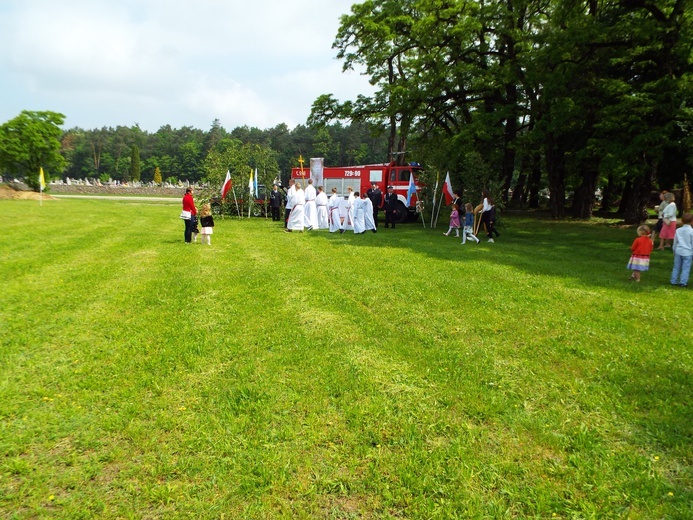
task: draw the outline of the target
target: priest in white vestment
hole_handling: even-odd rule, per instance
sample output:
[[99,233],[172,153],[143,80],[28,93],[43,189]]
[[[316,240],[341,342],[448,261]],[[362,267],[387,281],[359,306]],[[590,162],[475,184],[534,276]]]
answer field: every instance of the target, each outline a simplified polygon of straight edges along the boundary
[[305,195],[299,182],[295,183],[295,192],[293,196],[293,206],[290,213],[287,227],[287,231],[298,231],[303,232],[304,228],[304,222],[305,214],[304,210],[305,202]]
[[317,220],[317,229],[325,229],[329,228],[327,205],[328,205],[328,199],[326,195],[322,186],[319,186],[316,198]]
[[313,228],[317,228],[318,223],[317,222],[316,197],[317,195],[316,190],[312,183],[313,183],[313,179],[308,179],[307,183],[308,183],[304,191],[305,195],[304,220],[305,227],[309,230]]
[[330,233],[340,231],[340,229],[343,233],[340,212],[341,198],[337,193],[337,188],[332,188],[332,194],[329,199],[328,204],[329,229]]

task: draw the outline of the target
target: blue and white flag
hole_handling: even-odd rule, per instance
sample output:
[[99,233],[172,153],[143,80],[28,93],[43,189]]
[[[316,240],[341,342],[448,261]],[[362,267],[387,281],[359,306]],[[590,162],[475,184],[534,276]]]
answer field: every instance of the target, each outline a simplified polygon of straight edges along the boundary
[[410,205],[411,200],[411,196],[416,194],[416,185],[415,185],[413,172],[411,172],[410,175],[409,184],[407,192],[406,206],[407,204],[408,208],[411,204]]

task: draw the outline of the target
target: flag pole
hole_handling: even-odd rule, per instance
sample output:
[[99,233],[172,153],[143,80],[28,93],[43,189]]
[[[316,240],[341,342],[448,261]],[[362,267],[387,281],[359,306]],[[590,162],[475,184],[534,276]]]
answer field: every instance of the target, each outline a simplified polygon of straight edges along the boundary
[[439,180],[439,173],[437,173],[436,180],[436,184],[433,193],[432,209],[431,207],[432,214],[430,223],[430,227],[433,228],[434,222],[435,213],[436,205],[436,196]]
[[44,172],[42,167],[40,167],[39,183],[40,193],[40,205],[42,208],[42,196],[43,188],[45,184]]
[[425,219],[421,202],[420,200],[417,200],[416,207],[418,212],[421,216],[422,220],[422,224],[425,229]]
[[239,218],[242,218],[238,204],[235,192],[235,189],[232,185],[232,191],[234,196],[234,200]]

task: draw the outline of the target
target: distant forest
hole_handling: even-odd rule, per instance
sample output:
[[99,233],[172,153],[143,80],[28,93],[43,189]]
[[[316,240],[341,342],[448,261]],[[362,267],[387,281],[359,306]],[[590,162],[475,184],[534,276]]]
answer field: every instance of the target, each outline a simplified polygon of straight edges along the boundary
[[[104,181],[110,179],[123,182],[138,180],[142,182],[158,181],[218,182],[235,161],[231,159],[218,163],[214,159],[216,154],[234,148],[239,150],[246,149],[248,157],[232,176],[247,179],[249,168],[272,166],[260,174],[271,181],[275,177],[287,182],[292,167],[299,167],[299,156],[303,156],[306,168],[310,157],[324,157],[327,166],[364,164],[389,162],[387,136],[384,129],[361,123],[354,123],[344,126],[338,123],[316,128],[299,125],[291,130],[284,124],[265,130],[244,126],[228,131],[215,119],[208,131],[185,126],[177,129],[167,125],[152,133],[142,130],[137,125],[130,127],[120,126],[89,130],[75,128],[65,131],[62,140],[62,153],[67,162],[61,178],[95,178]],[[140,177],[132,179],[133,146],[138,150]],[[161,177],[155,180],[157,168]]]

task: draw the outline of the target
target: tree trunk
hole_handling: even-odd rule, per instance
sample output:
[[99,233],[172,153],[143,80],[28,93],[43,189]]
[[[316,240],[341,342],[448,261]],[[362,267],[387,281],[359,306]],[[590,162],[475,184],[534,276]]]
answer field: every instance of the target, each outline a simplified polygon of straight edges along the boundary
[[546,157],[550,197],[549,204],[552,218],[561,218],[565,217],[565,153],[561,145],[556,142],[554,136],[548,136],[546,146]]
[[629,199],[624,211],[624,224],[641,224],[647,217],[647,211],[650,195],[653,189],[656,176],[657,166],[657,162],[651,164],[647,163],[647,168],[644,174],[635,179],[633,183],[632,195]]
[[539,195],[542,170],[541,169],[541,157],[540,152],[536,151],[532,153],[531,160],[531,175],[529,180],[528,193],[528,205],[530,209],[539,209]]
[[613,176],[614,175],[610,173],[607,178],[607,184],[602,192],[602,196],[601,207],[602,211],[609,211],[613,203],[615,194],[616,187],[614,181]]
[[584,173],[581,185],[575,191],[572,209],[572,213],[574,217],[584,219],[591,219],[594,206],[594,197],[598,177],[597,164],[590,164],[589,170]]
[[514,83],[506,85],[506,100],[509,106],[510,114],[505,120],[503,155],[501,169],[501,179],[503,179],[502,192],[501,196],[504,203],[508,203],[508,194],[514,173],[516,153],[514,146],[517,130],[517,117],[516,113],[517,99],[517,88]]
[[521,173],[518,178],[518,180],[513,190],[512,199],[511,197],[510,205],[514,207],[522,207],[526,199],[525,186],[527,178],[527,173]]
[[630,200],[633,196],[633,179],[627,179],[624,186],[617,213],[621,215],[625,214],[627,207],[629,206]]

